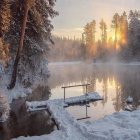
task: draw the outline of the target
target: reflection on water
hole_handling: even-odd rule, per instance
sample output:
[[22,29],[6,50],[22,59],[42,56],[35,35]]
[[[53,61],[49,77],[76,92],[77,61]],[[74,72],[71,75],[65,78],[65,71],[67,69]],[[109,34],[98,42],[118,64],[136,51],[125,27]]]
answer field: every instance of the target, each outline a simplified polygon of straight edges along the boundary
[[[125,105],[125,101],[129,95],[133,97],[135,106],[139,106],[140,94],[140,85],[139,87],[140,79],[140,66],[133,65],[100,65],[86,64],[82,63],[80,64],[66,64],[68,65],[62,64],[58,65],[52,64],[49,65],[50,73],[51,71],[51,76],[49,80],[49,84],[51,89],[52,94],[50,98],[52,99],[57,98],[63,98],[63,91],[61,88],[62,86],[73,85],[77,84],[90,83],[91,84],[88,89],[89,93],[91,91],[97,91],[100,95],[104,97],[104,101],[99,101],[95,103],[91,103],[89,108],[88,109],[88,115],[92,117],[93,120],[101,118],[106,115],[123,110]],[[85,116],[85,110],[86,110],[85,106],[81,107],[79,106],[75,106],[77,107],[71,107],[67,110],[77,118],[80,118]],[[74,88],[66,90],[66,97],[70,97],[75,96],[82,95],[85,90],[84,88],[78,87],[79,88]]]
[[[125,102],[128,96],[132,96],[134,100],[134,105],[139,107],[140,101],[139,103],[140,97],[140,85],[139,87],[140,79],[140,66],[132,65],[134,66],[124,65],[119,66],[115,65],[97,65],[81,63],[72,64],[72,63],[68,64],[58,63],[57,65],[53,64],[50,64],[49,67],[51,73],[51,77],[49,79],[49,85],[51,89],[51,93],[49,92],[49,88],[44,86],[39,86],[35,89],[33,93],[28,96],[27,98],[23,98],[13,101],[11,105],[11,114],[9,119],[7,123],[0,125],[0,140],[10,140],[11,138],[15,138],[19,136],[29,136],[46,134],[51,133],[55,128],[55,124],[51,121],[50,117],[46,111],[43,111],[31,113],[26,113],[25,102],[26,100],[31,101],[36,100],[40,101],[41,100],[46,100],[50,99],[63,98],[63,89],[60,88],[63,86],[88,83],[92,84],[88,88],[89,92],[93,91],[97,91],[100,95],[104,97],[104,101],[99,101],[95,103],[91,103],[88,109],[88,116],[93,117],[90,119],[95,120],[101,118],[106,115],[112,114],[113,112],[117,112],[123,110],[125,105]],[[71,114],[77,118],[82,118],[86,116],[86,106],[76,106],[67,108],[67,109]],[[66,97],[71,97],[81,95],[85,93],[85,89],[80,87],[75,87],[77,88],[66,89]]]
[[6,123],[0,124],[0,140],[9,140],[12,138],[16,138],[20,136],[37,136],[51,133],[55,128],[55,126],[50,117],[50,116],[47,111],[40,111],[29,113],[26,111],[25,102],[26,100],[31,101],[38,100],[45,100],[49,99],[50,95],[49,88],[47,87],[38,86],[33,92],[32,94],[25,98],[18,99],[13,101],[10,106],[11,106],[11,111],[9,120]]

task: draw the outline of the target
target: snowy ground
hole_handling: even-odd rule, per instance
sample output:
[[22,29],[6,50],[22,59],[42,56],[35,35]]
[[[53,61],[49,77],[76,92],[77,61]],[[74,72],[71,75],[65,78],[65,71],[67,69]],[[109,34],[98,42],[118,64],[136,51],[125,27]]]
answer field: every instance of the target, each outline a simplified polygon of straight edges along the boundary
[[0,94],[6,95],[8,102],[11,103],[13,99],[17,99],[19,97],[23,97],[28,96],[26,95],[32,92],[33,91],[29,88],[26,88],[22,86],[17,81],[15,88],[12,90],[8,90],[7,87],[10,82],[11,75],[8,73],[5,74],[5,72],[3,67],[0,63]]
[[[79,122],[64,109],[64,101],[60,100],[52,100],[41,102],[30,102],[32,103],[27,102],[27,106],[29,106],[29,109],[32,110],[36,108],[38,106],[42,106],[46,105],[46,106],[49,110],[51,112],[52,116],[55,120],[59,126],[59,130],[57,130],[48,135],[29,137],[20,137],[15,140],[139,140],[140,138],[140,110],[137,110],[133,112],[127,112],[115,113],[111,116],[107,116],[100,120],[92,122]],[[69,102],[74,100],[68,99],[67,98],[66,102],[69,101]],[[80,97],[76,99],[81,99]],[[94,97],[97,98],[97,96]]]

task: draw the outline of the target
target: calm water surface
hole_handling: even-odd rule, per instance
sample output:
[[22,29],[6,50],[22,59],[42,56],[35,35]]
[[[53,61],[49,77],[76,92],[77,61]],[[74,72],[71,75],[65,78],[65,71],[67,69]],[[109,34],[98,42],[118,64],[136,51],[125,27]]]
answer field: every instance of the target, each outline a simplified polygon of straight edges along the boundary
[[[90,64],[80,63],[50,63],[49,68],[51,75],[48,81],[49,83],[49,88],[44,86],[38,86],[28,97],[15,100],[11,103],[11,111],[9,120],[5,124],[0,124],[0,140],[10,140],[11,138],[15,138],[21,136],[37,136],[51,133],[56,127],[54,123],[51,119],[47,111],[42,111],[30,113],[27,112],[25,106],[25,101],[32,101],[36,100],[38,101],[42,100],[55,99],[63,98],[63,89],[60,87],[64,86],[89,83],[92,84],[88,87],[88,91],[91,92],[95,91],[99,93],[105,100],[89,104],[91,105],[88,108],[88,116],[91,117],[90,120],[96,120],[102,118],[106,115],[113,114],[111,113],[122,111],[124,108],[126,99],[130,96],[132,96],[134,100],[134,105],[139,107],[140,93],[140,66],[136,65],[120,65]],[[75,106],[67,108],[68,112],[76,118],[82,118],[86,116],[86,106]],[[77,88],[66,89],[66,97],[72,97],[82,95],[85,93],[85,88],[79,87],[75,87]],[[51,92],[48,90],[51,89]]]
[[[99,101],[95,103],[91,103],[89,108],[88,109],[88,116],[90,116],[92,120],[96,120],[102,118],[106,115],[107,115],[124,110],[125,102],[128,97],[128,96],[132,96],[134,100],[134,104],[135,106],[139,106],[140,94],[140,66],[138,65],[111,65],[97,64],[73,63],[53,63],[49,65],[50,73],[51,71],[51,76],[49,80],[49,85],[51,89],[51,95],[50,99],[54,99],[63,98],[63,89],[60,87],[64,86],[80,84],[88,83],[92,84],[87,88],[89,92],[95,91],[99,93],[104,99],[103,101]],[[84,106],[73,106],[75,107],[70,107],[66,109],[76,118],[80,118],[85,117],[86,112],[86,107]],[[72,97],[82,95],[85,93],[85,89],[81,87],[75,87],[77,88],[66,89],[66,97]]]
[[44,100],[48,100],[50,96],[50,93],[48,87],[45,87],[39,86],[33,91],[34,92],[25,98],[22,98],[14,100],[13,101],[10,105],[11,108],[10,115],[9,119],[4,123],[0,123],[0,140],[11,140],[12,138],[16,138],[22,136],[38,136],[51,133],[53,131],[56,129],[57,129],[53,121],[52,121],[50,116],[46,110],[42,111],[31,112],[27,112],[25,104],[26,101],[31,101],[38,100],[36,101]]

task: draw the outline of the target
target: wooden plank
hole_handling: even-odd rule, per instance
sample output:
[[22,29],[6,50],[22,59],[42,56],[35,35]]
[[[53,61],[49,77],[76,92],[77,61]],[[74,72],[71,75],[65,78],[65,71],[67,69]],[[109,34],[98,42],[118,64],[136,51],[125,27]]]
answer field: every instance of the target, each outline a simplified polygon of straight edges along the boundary
[[92,118],[90,117],[86,117],[77,119],[78,120],[82,120]]
[[82,84],[84,85],[79,85],[67,86],[61,87],[64,88],[69,88],[81,86],[87,86],[91,84]]

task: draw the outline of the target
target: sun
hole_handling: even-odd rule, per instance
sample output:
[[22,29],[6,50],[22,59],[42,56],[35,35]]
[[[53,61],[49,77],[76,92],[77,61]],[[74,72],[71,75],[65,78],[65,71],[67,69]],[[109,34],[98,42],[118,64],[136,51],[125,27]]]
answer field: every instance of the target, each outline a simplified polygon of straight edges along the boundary
[[112,35],[112,40],[115,41],[116,39],[117,38],[117,41],[121,41],[121,36],[118,32],[117,34],[117,37],[114,35]]
[[117,36],[117,41],[121,41],[121,34],[118,33]]

